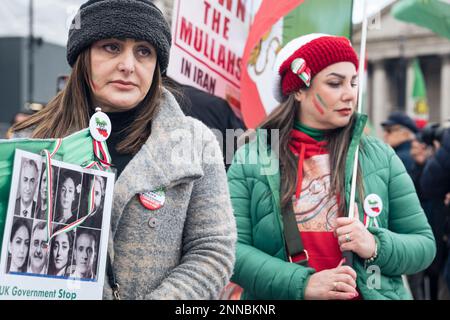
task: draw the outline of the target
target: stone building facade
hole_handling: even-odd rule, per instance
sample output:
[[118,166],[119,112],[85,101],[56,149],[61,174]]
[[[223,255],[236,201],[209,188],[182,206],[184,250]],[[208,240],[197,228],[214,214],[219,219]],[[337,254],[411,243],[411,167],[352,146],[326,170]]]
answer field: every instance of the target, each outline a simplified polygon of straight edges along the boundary
[[[427,92],[427,100],[429,108],[429,122],[443,122],[450,119],[450,43],[449,39],[439,36],[429,30],[413,24],[400,21],[394,18],[390,13],[392,4],[384,9],[369,22],[366,47],[368,63],[368,83],[367,112],[379,135],[382,130],[379,124],[386,119],[390,111],[397,109],[403,110],[412,116],[414,107],[414,101],[412,97],[412,93],[414,78],[414,72],[412,64],[414,58],[418,58],[425,79]],[[355,25],[352,39],[356,49],[359,53],[361,37],[361,25]]]

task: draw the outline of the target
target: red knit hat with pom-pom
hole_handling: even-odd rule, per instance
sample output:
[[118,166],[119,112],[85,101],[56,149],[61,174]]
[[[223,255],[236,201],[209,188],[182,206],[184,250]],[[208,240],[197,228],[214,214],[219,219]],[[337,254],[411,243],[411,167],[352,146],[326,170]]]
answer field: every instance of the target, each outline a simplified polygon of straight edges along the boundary
[[324,34],[309,34],[295,39],[291,41],[281,49],[277,56],[275,63],[274,92],[276,98],[279,102],[283,101],[286,96],[304,87],[309,87],[311,79],[318,73],[330,65],[340,62],[352,62],[358,71],[358,58],[349,40],[344,37],[335,36]]

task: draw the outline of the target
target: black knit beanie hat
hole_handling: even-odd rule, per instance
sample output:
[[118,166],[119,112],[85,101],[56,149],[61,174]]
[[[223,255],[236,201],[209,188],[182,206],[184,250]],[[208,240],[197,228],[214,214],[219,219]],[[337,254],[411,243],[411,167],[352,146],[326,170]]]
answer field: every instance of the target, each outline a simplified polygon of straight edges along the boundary
[[99,40],[111,38],[116,38],[121,39],[126,38],[147,41],[154,46],[157,52],[157,60],[162,74],[167,69],[169,58],[169,53],[171,42],[170,28],[161,11],[149,0],[89,0],[81,6],[76,16],[72,22],[72,27],[70,30],[67,45],[67,60],[70,66],[73,66],[79,54],[93,43]]

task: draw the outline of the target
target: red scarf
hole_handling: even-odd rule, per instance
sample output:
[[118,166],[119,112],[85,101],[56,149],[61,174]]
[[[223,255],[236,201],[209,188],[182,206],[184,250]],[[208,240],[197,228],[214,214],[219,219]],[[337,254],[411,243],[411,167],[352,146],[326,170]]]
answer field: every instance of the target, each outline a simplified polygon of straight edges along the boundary
[[298,200],[300,196],[303,178],[303,164],[304,160],[313,156],[323,154],[327,154],[328,150],[326,149],[327,143],[326,141],[319,142],[308,135],[296,129],[293,129],[290,134],[291,138],[289,142],[289,148],[293,154],[299,157],[297,172],[296,200],[297,198]]

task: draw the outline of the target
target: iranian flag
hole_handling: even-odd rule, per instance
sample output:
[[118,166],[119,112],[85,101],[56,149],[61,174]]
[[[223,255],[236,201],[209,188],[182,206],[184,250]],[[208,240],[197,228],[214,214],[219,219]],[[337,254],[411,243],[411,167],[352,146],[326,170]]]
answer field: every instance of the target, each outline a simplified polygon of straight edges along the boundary
[[414,79],[413,86],[412,94],[414,102],[414,114],[413,116],[417,126],[421,129],[426,125],[429,119],[429,108],[427,103],[427,99],[426,88],[424,77],[422,71],[420,67],[419,61],[416,57],[413,62]]
[[350,37],[352,24],[351,18],[352,14],[352,0],[342,0],[331,3],[327,0],[292,0],[288,1],[276,0],[261,0],[254,1],[253,10],[254,19],[251,26],[243,54],[242,65],[241,92],[241,112],[247,128],[254,128],[272,111],[279,105],[272,94],[271,80],[274,75],[273,66],[278,52],[287,42],[301,35],[317,32]]

